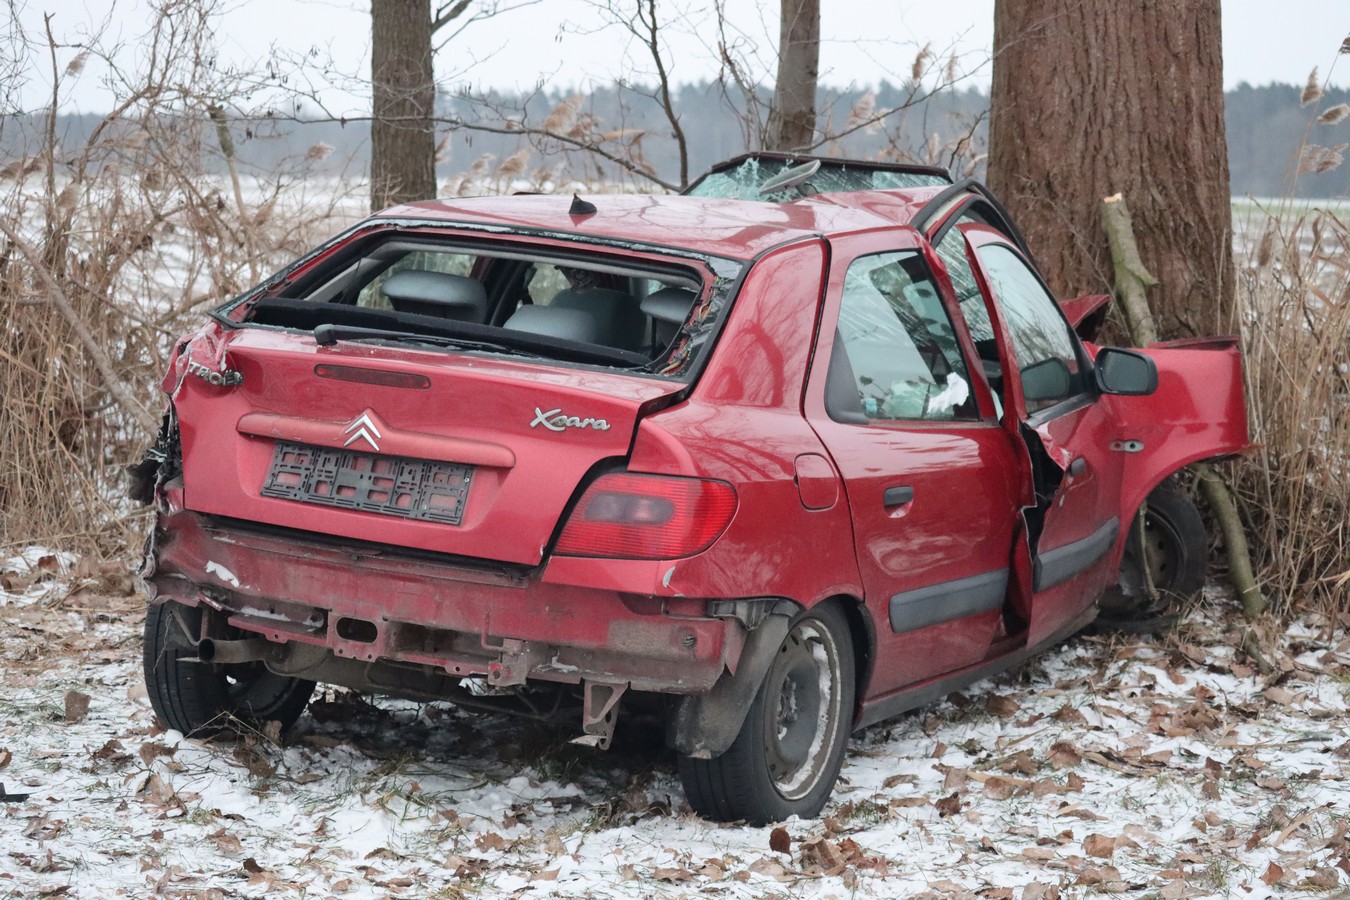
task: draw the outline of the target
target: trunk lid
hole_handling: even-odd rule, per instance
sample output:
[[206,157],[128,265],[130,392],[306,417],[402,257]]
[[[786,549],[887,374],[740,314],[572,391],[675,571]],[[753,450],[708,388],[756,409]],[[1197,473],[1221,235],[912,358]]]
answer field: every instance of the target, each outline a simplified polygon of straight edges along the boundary
[[309,334],[248,328],[225,332],[211,323],[180,354],[169,381],[180,423],[186,505],[193,511],[338,536],[516,564],[537,565],[576,486],[599,461],[626,457],[642,405],[681,390],[682,383],[551,363],[349,342],[321,348]]

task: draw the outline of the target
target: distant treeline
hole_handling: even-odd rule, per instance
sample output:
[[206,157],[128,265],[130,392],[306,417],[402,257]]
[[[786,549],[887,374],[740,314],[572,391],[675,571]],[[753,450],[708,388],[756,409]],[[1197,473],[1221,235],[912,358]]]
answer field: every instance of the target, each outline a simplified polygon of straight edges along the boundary
[[[1321,174],[1304,173],[1294,181],[1298,151],[1304,142],[1330,147],[1350,141],[1350,118],[1334,125],[1316,124],[1312,108],[1299,108],[1300,87],[1280,84],[1258,87],[1243,84],[1226,94],[1227,135],[1233,195],[1345,198],[1350,195],[1350,170],[1344,166]],[[949,89],[845,137],[827,142],[816,152],[859,157],[896,156],[963,168],[967,160],[986,151],[988,95],[983,89]],[[364,122],[305,121],[265,117],[233,121],[232,130],[239,161],[261,175],[289,169],[327,175],[363,176],[368,164],[368,125]],[[438,157],[438,172],[443,178],[474,169],[490,177],[506,159],[520,153],[506,175],[522,168],[519,177],[530,178],[545,174],[581,178],[605,177],[615,171],[584,153],[522,134],[494,134],[451,125]],[[678,181],[678,157],[670,126],[655,102],[636,89],[600,88],[582,96],[574,114],[560,119],[575,134],[610,136],[605,146],[615,150],[635,139],[642,161],[668,182]],[[725,96],[717,83],[679,86],[674,97],[676,111],[688,140],[691,179],[716,161],[745,152],[747,141],[743,99]],[[509,117],[538,128],[574,91],[545,91],[532,95],[442,93],[438,107],[444,120],[501,128]],[[883,83],[868,100],[862,94],[823,90],[819,98],[822,134],[840,134],[871,108],[872,115],[901,107],[912,94],[907,86]],[[46,125],[41,114],[0,119],[0,168],[31,151]],[[100,119],[99,115],[58,116],[57,131],[68,150],[83,142]],[[1320,110],[1350,101],[1350,91],[1332,90],[1320,101]],[[962,157],[953,156],[962,136],[971,136]],[[219,149],[204,139],[204,152]]]

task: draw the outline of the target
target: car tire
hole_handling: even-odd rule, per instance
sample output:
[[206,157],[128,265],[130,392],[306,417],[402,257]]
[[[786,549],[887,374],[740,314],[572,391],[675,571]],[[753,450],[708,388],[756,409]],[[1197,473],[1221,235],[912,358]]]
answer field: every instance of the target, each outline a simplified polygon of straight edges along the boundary
[[755,826],[784,820],[794,815],[807,819],[817,815],[831,795],[841,768],[854,716],[855,666],[850,631],[843,611],[829,603],[803,613],[794,619],[758,690],[735,741],[725,753],[708,760],[680,755],[680,772],[690,806],[703,817],[719,821],[745,821]]
[[[292,726],[304,710],[313,691],[315,682],[272,673],[261,662],[226,665],[197,662],[197,650],[187,634],[201,634],[202,608],[188,607],[171,601],[149,607],[145,621],[143,655],[144,676],[151,704],[161,723],[188,736],[207,737],[228,729],[234,721],[260,727],[270,721],[280,722],[283,731]],[[242,634],[231,627],[228,634],[220,634],[217,639],[230,639]]]
[[1174,623],[1180,611],[1197,597],[1204,584],[1208,552],[1208,535],[1200,512],[1184,491],[1174,483],[1166,482],[1148,495],[1144,522],[1143,545],[1157,597],[1156,602],[1140,595],[1137,576],[1140,541],[1132,536],[1126,543],[1118,583],[1103,596],[1100,605],[1099,626],[1109,630],[1136,633],[1163,631]]

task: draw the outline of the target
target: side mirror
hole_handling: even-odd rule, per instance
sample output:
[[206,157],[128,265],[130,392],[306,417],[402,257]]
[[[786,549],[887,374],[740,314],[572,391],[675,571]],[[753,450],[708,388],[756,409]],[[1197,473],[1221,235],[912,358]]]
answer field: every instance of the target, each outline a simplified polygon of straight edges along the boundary
[[1120,395],[1148,395],[1154,393],[1158,386],[1158,372],[1154,360],[1138,351],[1119,348],[1109,347],[1100,349],[1097,355],[1095,365],[1096,382],[1102,393]]
[[1068,395],[1072,387],[1072,379],[1066,364],[1059,358],[1051,357],[1021,369],[1021,377],[1025,399],[1029,402],[1059,399]]

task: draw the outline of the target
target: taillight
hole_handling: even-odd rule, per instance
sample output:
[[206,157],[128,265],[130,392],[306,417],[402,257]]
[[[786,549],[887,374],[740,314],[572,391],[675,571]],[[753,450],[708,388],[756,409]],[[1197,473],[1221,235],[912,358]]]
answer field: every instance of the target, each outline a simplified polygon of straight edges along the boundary
[[705,550],[728,527],[738,504],[734,488],[724,482],[692,478],[624,473],[614,473],[601,476],[587,489],[567,523],[555,547],[555,553],[578,556],[637,559],[670,559],[688,556]]

